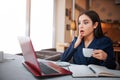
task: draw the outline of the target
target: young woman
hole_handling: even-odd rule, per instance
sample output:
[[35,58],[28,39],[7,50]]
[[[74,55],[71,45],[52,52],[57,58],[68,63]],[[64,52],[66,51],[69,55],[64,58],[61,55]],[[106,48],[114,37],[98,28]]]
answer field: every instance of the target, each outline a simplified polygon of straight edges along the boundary
[[[79,15],[78,20],[79,34],[77,38],[76,36],[70,45],[68,49],[63,53],[61,57],[61,61],[67,61],[71,60],[71,58],[72,58],[74,64],[82,64],[86,65],[93,64],[104,66],[105,66],[110,69],[115,69],[116,67],[115,59],[112,43],[111,39],[103,35],[102,29],[101,26],[101,22],[98,14],[94,11],[90,10],[91,11],[85,11]],[[84,57],[83,52],[83,48],[90,48],[94,49],[93,53],[91,57]]]

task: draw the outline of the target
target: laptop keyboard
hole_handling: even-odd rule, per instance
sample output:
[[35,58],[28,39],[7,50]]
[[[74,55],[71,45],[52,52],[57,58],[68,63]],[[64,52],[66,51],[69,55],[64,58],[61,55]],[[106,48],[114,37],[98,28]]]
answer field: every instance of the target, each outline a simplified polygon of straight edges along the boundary
[[52,74],[59,73],[57,71],[49,67],[43,63],[41,62],[39,62],[41,70],[44,74]]

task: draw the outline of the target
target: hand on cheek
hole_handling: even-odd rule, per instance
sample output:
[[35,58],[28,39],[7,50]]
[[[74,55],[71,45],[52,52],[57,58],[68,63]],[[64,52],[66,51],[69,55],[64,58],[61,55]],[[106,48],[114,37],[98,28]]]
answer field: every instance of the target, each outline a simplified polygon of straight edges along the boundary
[[81,42],[83,37],[82,34],[79,33],[77,40],[74,46],[75,49]]
[[94,52],[92,56],[97,59],[105,61],[107,58],[107,53],[102,50],[94,50]]

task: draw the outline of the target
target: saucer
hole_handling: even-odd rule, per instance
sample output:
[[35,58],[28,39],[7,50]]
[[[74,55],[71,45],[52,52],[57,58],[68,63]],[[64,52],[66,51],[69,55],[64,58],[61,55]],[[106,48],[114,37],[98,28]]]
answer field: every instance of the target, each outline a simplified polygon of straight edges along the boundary
[[70,66],[70,63],[68,62],[56,62],[57,65],[64,67]]

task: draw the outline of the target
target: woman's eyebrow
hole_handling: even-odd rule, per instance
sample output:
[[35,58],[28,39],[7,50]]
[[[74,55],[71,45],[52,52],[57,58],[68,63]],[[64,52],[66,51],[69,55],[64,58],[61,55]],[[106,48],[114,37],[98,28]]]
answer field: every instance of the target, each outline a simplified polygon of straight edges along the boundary
[[88,19],[84,19],[86,20],[82,20],[85,21],[90,21]]
[[88,21],[89,23],[89,20],[88,19],[85,19],[81,21],[80,19],[79,22],[84,22]]
[[87,19],[83,19],[85,20],[79,20],[79,22],[84,21],[90,21]]

